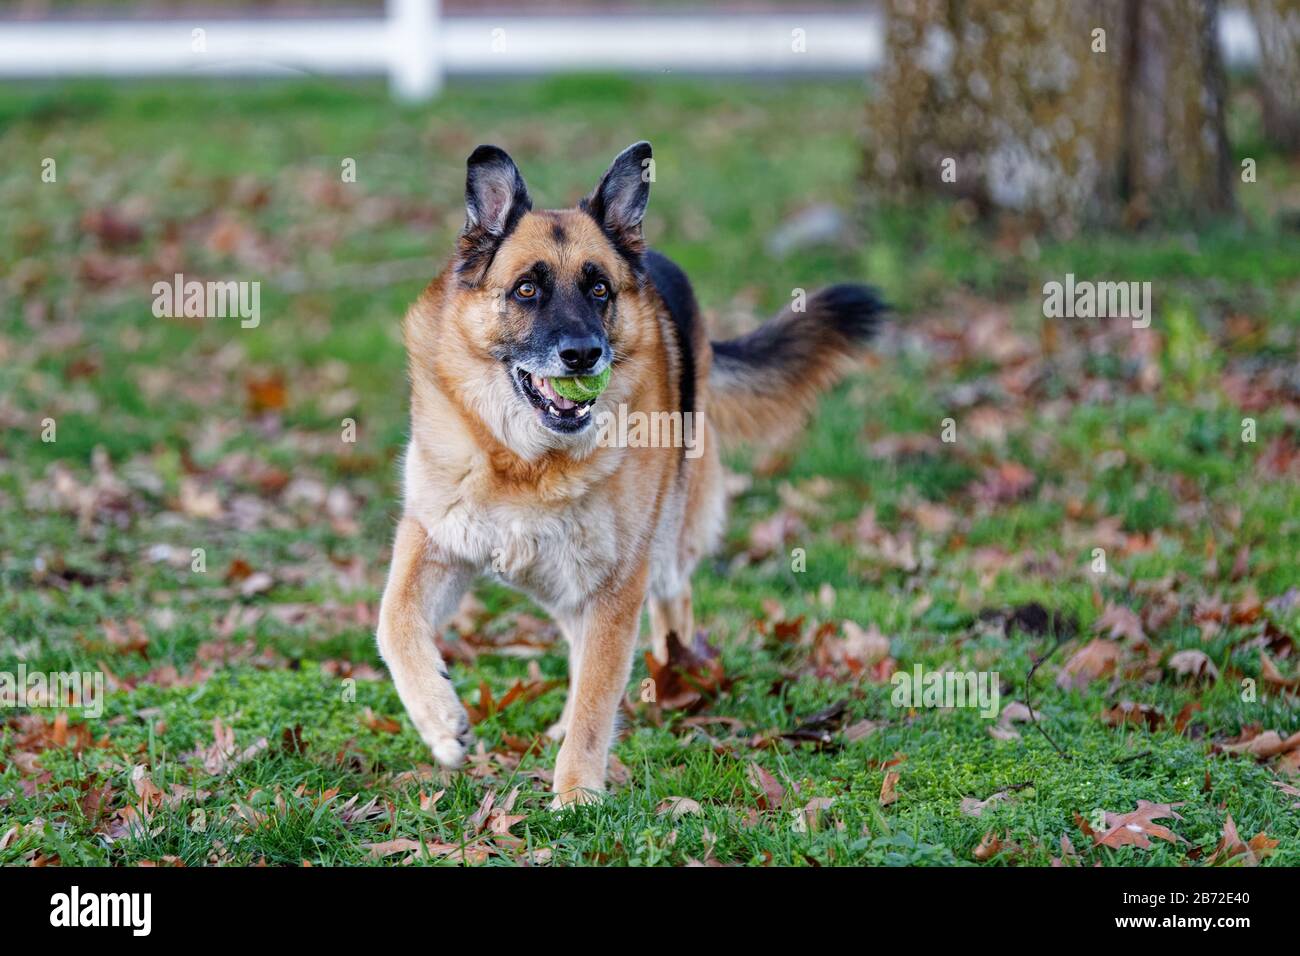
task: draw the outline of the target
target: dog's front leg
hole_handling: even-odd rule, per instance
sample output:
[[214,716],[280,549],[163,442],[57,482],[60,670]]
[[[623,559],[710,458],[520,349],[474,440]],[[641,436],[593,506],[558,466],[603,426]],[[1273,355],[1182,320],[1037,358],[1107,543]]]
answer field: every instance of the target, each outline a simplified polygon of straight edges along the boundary
[[644,601],[648,571],[644,564],[634,573],[598,593],[582,617],[582,649],[577,673],[570,675],[568,727],[558,757],[554,779],[555,807],[594,800],[604,788],[607,761],[617,712],[626,687],[637,639],[641,607]]
[[389,575],[380,608],[377,638],[380,653],[388,666],[399,695],[415,727],[440,763],[451,768],[461,764],[470,738],[468,718],[456,694],[434,639],[438,628],[453,614],[473,578],[473,570],[463,565],[442,560],[432,551],[426,531],[417,520],[404,516],[397,529]]

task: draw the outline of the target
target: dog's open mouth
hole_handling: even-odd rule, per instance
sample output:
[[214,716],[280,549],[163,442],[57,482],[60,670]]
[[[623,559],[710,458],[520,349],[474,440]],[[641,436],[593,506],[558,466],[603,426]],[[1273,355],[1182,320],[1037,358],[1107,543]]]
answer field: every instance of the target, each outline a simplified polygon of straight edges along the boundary
[[543,423],[554,430],[564,432],[576,432],[585,427],[591,420],[590,413],[596,397],[580,402],[568,399],[558,394],[552,386],[550,380],[530,372],[518,366],[514,371],[521,391],[528,400],[541,414]]

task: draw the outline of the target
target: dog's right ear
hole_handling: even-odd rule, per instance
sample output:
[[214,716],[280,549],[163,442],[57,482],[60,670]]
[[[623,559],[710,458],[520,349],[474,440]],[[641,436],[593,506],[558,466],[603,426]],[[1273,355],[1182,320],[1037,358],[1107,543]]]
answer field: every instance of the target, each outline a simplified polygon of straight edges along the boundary
[[465,235],[477,234],[498,239],[507,234],[523,214],[531,209],[531,201],[524,181],[514,162],[504,150],[492,145],[479,145],[467,160]]

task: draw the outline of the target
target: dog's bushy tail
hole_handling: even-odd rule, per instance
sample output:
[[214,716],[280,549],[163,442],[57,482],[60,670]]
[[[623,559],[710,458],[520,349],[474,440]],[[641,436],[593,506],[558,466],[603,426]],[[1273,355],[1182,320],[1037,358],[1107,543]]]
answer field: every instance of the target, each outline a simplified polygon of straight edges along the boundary
[[784,441],[803,424],[819,396],[856,365],[888,307],[872,287],[855,284],[839,284],[820,291],[807,300],[804,312],[789,308],[748,335],[712,344],[713,359],[709,382],[711,397],[707,415],[724,445],[745,442],[767,444]]

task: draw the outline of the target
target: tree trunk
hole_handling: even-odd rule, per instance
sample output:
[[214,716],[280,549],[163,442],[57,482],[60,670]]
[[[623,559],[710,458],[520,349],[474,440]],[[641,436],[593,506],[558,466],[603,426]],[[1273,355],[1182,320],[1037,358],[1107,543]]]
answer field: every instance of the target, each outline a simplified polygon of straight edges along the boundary
[[1258,75],[1264,133],[1270,142],[1291,153],[1300,153],[1300,0],[1250,0],[1250,12],[1259,37],[1261,54]]
[[1223,121],[1225,82],[1215,37],[1216,0],[1031,0],[1012,6],[998,0],[885,0],[886,62],[869,109],[864,174],[869,196],[890,199],[942,194],[969,199],[983,212],[1011,211],[1063,234],[1087,224],[1141,224],[1151,220],[1228,211],[1232,206],[1232,164]]

